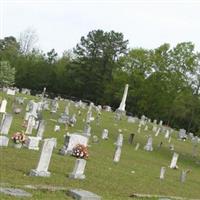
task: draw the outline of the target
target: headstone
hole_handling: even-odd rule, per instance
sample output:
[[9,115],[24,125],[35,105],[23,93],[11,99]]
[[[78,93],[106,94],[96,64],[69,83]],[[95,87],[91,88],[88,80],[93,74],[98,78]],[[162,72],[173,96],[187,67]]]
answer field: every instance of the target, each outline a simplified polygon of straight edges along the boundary
[[98,143],[99,141],[99,140],[98,136],[94,135],[92,138],[92,142],[94,143]]
[[39,162],[37,167],[36,169],[32,169],[30,173],[30,176],[39,176],[48,177],[50,176],[50,172],[48,170],[49,165],[53,149],[55,147],[56,143],[56,139],[55,138],[51,138],[49,139],[44,139],[44,143],[42,149]]
[[84,171],[85,169],[86,164],[86,160],[82,159],[77,159],[72,173],[69,174],[69,178],[76,179],[85,179]]
[[180,154],[178,154],[174,152],[173,156],[171,161],[170,168],[175,169],[177,169],[178,168],[177,163],[179,155]]
[[113,161],[116,163],[119,162],[121,154],[121,146],[117,146],[115,150]]
[[7,135],[10,129],[13,118],[14,117],[10,114],[4,114],[2,119],[0,129],[0,133],[3,134]]
[[33,137],[29,136],[26,142],[26,145],[28,149],[35,150],[39,150],[39,144],[40,138],[36,137]]
[[166,169],[165,167],[161,167],[160,174],[160,179],[163,180],[164,180],[164,177]]
[[55,125],[54,128],[54,132],[59,132],[60,130],[60,126],[59,125]]
[[1,103],[0,112],[1,113],[6,113],[7,100],[5,99],[3,99]]
[[160,120],[159,125],[162,126],[163,122],[164,121]]
[[182,170],[181,173],[180,178],[180,180],[183,184],[186,180],[186,175],[191,171],[189,170]]
[[11,196],[22,197],[31,197],[33,196],[29,193],[23,190],[14,188],[6,188],[0,187],[0,193],[3,193]]
[[155,132],[157,131],[157,126],[155,125],[153,125],[153,127],[152,131]]
[[129,85],[127,84],[126,83],[123,95],[119,108],[116,110],[120,112],[125,112],[126,100],[128,92],[128,89]]
[[118,138],[117,136],[117,140],[115,144],[117,146],[118,146],[122,147],[123,143],[123,134],[119,133]]
[[86,146],[87,146],[88,142],[88,138],[82,135],[77,134],[79,133],[75,133],[73,134],[69,134],[65,135],[65,138],[64,145],[60,150],[60,154],[64,155],[67,154],[72,154],[72,151],[74,147],[78,144],[80,144]]
[[148,125],[146,125],[144,129],[144,131],[148,131]]
[[14,96],[15,94],[15,90],[8,88],[7,91],[7,95],[11,95]]
[[0,147],[6,146],[4,147],[8,146],[9,138],[5,136],[0,136]]
[[37,136],[40,140],[41,138],[42,140],[43,136],[45,129],[46,124],[45,120],[41,120],[39,123],[39,126],[37,132]]
[[160,132],[160,128],[158,128],[155,135],[157,137],[158,136]]
[[70,189],[68,192],[68,194],[74,198],[74,199],[79,200],[101,200],[101,197],[91,192],[85,190],[79,189]]
[[108,130],[106,129],[104,129],[102,133],[102,139],[107,140],[108,138]]
[[165,135],[165,139],[168,139],[170,135],[170,133],[168,129],[167,128]]
[[135,123],[136,121],[136,119],[134,117],[130,116],[129,115],[127,121],[130,123]]
[[179,133],[179,139],[186,139],[187,138],[186,131],[185,129],[180,129],[178,135]]
[[152,147],[153,142],[153,138],[150,136],[148,139],[147,143],[144,148],[144,150],[149,151],[153,151],[153,145]]
[[32,131],[35,124],[35,120],[34,116],[30,115],[28,121],[28,123],[25,133],[30,135],[31,133],[32,135]]
[[84,128],[83,133],[84,136],[89,137],[91,136],[91,127],[89,123],[86,123]]
[[133,133],[131,133],[129,137],[129,144],[132,144],[133,142],[133,141],[135,134]]

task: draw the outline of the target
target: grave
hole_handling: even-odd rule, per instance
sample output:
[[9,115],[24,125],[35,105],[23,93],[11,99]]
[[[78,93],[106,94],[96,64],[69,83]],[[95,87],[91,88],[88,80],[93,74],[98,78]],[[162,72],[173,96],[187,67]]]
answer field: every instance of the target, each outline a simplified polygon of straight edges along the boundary
[[10,129],[13,118],[14,117],[10,114],[4,114],[2,119],[0,129],[0,133],[3,134],[7,135]]
[[29,149],[34,150],[39,150],[39,142],[41,139],[37,137],[34,137],[28,136],[26,143],[26,147]]
[[102,138],[103,140],[107,140],[108,138],[108,130],[106,129],[105,128],[102,132]]
[[14,188],[6,188],[0,187],[0,193],[2,193],[13,196],[20,197],[32,197],[32,194],[29,193],[23,190]]
[[4,147],[8,146],[9,138],[5,136],[1,136],[0,134],[0,147],[6,146]]
[[174,152],[173,156],[171,161],[170,168],[175,169],[177,169],[178,168],[177,163],[179,155],[178,153]]
[[72,173],[69,174],[69,178],[74,179],[85,179],[84,171],[85,169],[86,164],[86,160],[82,159],[76,159],[75,165]]
[[152,147],[153,141],[153,139],[150,135],[147,142],[147,143],[144,148],[144,150],[149,151],[153,151],[153,145]]
[[49,139],[44,139],[44,142],[41,153],[37,168],[36,169],[32,169],[30,172],[30,176],[36,176],[49,177],[51,173],[48,170],[53,149],[56,145],[56,140],[55,138],[51,138]]

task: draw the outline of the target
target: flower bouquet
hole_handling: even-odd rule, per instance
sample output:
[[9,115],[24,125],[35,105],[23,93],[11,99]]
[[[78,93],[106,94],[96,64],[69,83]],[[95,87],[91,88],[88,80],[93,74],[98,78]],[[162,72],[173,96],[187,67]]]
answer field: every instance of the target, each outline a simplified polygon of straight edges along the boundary
[[79,158],[87,159],[89,155],[88,154],[88,150],[87,146],[81,145],[83,144],[77,144],[72,150],[72,156]]
[[26,140],[26,137],[23,131],[22,132],[18,132],[14,133],[14,134],[11,139],[12,139],[14,143],[14,147],[19,148],[21,148],[22,144],[24,144]]

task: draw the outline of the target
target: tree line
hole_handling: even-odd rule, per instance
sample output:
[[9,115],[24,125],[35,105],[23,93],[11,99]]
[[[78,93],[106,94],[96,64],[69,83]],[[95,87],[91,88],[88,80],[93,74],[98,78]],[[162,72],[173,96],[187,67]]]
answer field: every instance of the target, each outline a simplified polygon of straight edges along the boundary
[[[129,89],[126,106],[126,110],[139,117],[144,114],[152,119],[163,120],[166,125],[178,128],[183,128],[200,136],[200,54],[195,51],[195,45],[191,42],[182,42],[173,47],[166,43],[154,49],[134,48],[130,49],[128,46],[128,40],[125,40],[123,34],[115,31],[106,32],[102,30],[94,30],[89,32],[86,36],[82,36],[79,42],[73,50],[64,52],[62,56],[58,56],[54,49],[46,53],[31,46],[34,39],[29,33],[25,33],[18,41],[13,35],[0,40],[0,67],[1,71],[0,76],[0,86],[12,84],[19,88],[28,88],[33,90],[42,91],[45,86],[48,92],[52,92],[57,94],[71,96],[92,101],[96,104],[107,105],[111,105],[114,109],[118,107],[122,97],[125,84],[129,83]],[[8,76],[8,74],[15,75],[14,80]],[[6,69],[13,71],[8,73]]]

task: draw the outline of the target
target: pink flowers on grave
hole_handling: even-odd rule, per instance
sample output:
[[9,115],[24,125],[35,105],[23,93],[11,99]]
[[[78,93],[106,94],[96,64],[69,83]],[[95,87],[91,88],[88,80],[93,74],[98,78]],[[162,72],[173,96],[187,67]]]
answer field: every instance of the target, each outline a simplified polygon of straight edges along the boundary
[[72,155],[78,158],[80,158],[87,159],[89,155],[88,154],[88,150],[87,146],[85,146],[81,144],[77,144],[72,150]]
[[22,132],[18,132],[14,133],[14,134],[11,138],[15,144],[17,144],[21,143],[21,144],[25,143],[26,139],[26,137],[23,131]]

